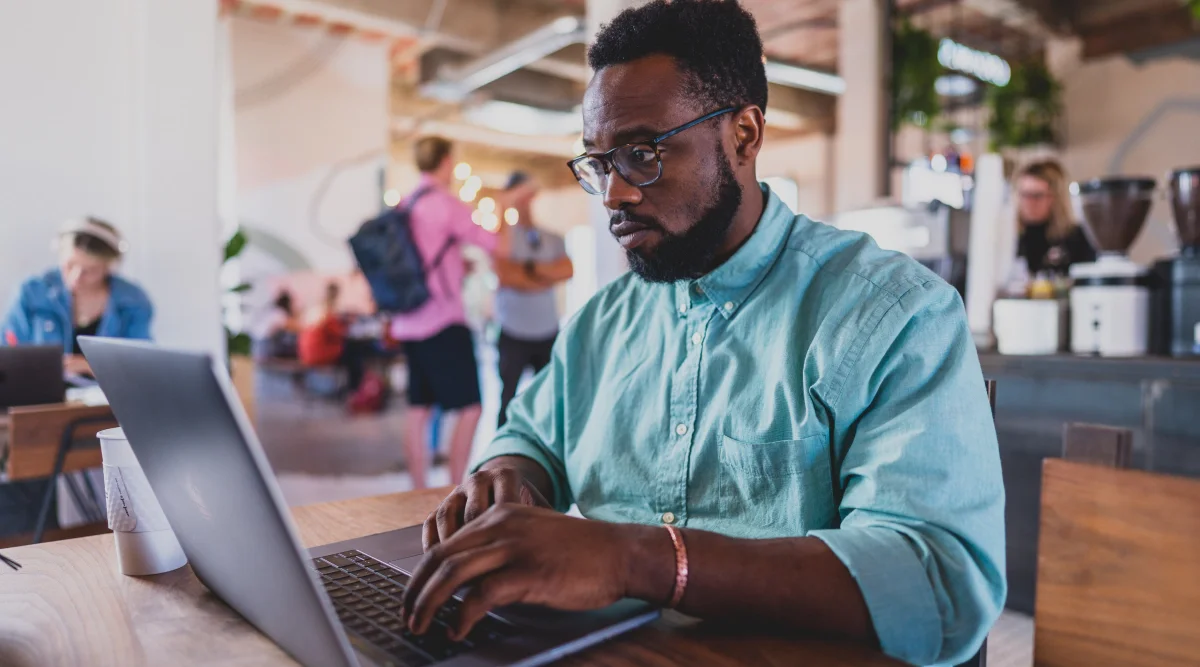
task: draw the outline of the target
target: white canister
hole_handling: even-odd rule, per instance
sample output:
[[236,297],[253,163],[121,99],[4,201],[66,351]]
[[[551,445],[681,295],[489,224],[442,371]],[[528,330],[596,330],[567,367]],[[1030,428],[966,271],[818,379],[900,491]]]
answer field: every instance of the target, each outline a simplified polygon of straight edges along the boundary
[[1050,355],[1060,351],[1061,306],[1057,300],[999,299],[993,305],[993,330],[997,340],[998,352],[1008,355]]
[[101,446],[109,527],[113,530],[120,571],[126,575],[151,575],[178,569],[187,563],[187,559],[140,466],[121,428],[103,430],[97,435]]

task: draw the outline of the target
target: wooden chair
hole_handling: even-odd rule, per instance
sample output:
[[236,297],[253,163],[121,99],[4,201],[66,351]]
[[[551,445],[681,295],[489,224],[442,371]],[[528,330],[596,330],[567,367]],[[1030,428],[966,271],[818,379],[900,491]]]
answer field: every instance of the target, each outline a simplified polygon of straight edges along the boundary
[[1139,667],[1196,664],[1200,643],[1200,481],[1183,478],[1048,458],[1043,464],[1041,512],[1035,614],[1035,665],[1047,667],[1073,665]]
[[1069,423],[1064,426],[1062,459],[1124,469],[1132,466],[1132,431],[1128,429],[1092,424],[1078,423]]
[[[101,466],[101,454],[93,439],[100,430],[118,426],[108,406],[86,406],[70,404],[53,404],[9,409],[9,453],[7,472],[10,481],[50,478],[42,499],[32,541],[38,544],[44,535],[57,486],[55,482],[60,475]],[[72,477],[66,477],[68,491],[90,522],[105,521],[102,491],[99,495],[88,477],[84,474],[82,490]]]

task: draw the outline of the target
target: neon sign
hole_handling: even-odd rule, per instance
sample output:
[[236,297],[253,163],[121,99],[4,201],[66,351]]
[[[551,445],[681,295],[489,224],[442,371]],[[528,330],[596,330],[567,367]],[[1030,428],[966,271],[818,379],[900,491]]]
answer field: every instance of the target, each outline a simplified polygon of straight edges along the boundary
[[940,43],[938,54],[938,61],[946,68],[972,75],[981,80],[1000,87],[1006,86],[1011,81],[1011,68],[1005,60],[997,55],[981,51],[965,46],[947,38],[943,38]]

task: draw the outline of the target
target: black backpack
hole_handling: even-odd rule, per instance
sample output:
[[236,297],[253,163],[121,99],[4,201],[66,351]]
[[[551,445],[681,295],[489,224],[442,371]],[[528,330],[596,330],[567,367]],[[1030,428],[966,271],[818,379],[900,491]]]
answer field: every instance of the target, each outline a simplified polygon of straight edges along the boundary
[[[378,309],[383,312],[406,313],[417,310],[429,300],[431,295],[426,279],[426,266],[414,240],[411,228],[411,208],[427,191],[417,190],[404,205],[388,209],[378,216],[365,222],[354,236],[349,239],[349,244],[360,268],[369,285]],[[427,270],[436,271],[450,247],[457,241],[451,236],[438,252]]]

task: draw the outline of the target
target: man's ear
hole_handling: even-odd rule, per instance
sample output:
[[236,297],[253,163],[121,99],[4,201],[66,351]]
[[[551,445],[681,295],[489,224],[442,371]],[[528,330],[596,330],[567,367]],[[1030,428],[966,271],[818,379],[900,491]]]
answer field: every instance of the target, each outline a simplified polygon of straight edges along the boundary
[[746,165],[754,162],[761,149],[765,130],[765,121],[763,112],[759,107],[751,105],[734,112],[733,118],[735,149],[739,165]]

